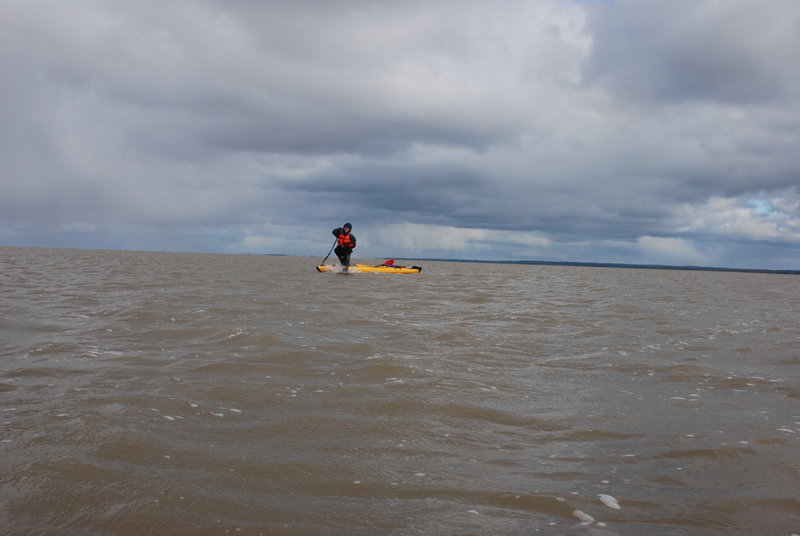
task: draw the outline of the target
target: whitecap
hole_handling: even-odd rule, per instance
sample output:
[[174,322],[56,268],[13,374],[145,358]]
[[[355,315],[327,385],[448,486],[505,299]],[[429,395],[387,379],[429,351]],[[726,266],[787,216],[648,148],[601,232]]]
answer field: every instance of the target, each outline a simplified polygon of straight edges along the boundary
[[580,510],[574,510],[572,514],[582,522],[582,523],[587,525],[595,522],[595,518],[588,514]]
[[598,496],[601,502],[608,507],[612,509],[621,509],[617,499],[610,495],[604,494],[599,494]]

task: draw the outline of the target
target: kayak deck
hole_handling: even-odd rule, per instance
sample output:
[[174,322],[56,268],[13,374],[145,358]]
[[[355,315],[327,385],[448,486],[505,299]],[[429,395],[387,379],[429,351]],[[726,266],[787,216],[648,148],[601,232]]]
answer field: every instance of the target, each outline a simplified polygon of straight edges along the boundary
[[[388,273],[409,274],[420,273],[423,268],[416,266],[411,267],[379,265],[375,266],[360,264],[356,264],[349,267],[349,272],[374,273]],[[339,266],[327,265],[320,265],[315,268],[320,272],[341,272],[342,270]]]

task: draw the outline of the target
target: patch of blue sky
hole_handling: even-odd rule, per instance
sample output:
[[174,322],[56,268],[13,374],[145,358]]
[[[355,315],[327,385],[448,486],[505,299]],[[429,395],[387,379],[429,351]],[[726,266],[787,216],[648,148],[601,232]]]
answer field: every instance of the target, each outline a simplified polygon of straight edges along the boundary
[[772,216],[781,214],[781,212],[775,209],[771,203],[767,200],[762,198],[750,198],[745,203],[751,210],[754,214],[762,216]]

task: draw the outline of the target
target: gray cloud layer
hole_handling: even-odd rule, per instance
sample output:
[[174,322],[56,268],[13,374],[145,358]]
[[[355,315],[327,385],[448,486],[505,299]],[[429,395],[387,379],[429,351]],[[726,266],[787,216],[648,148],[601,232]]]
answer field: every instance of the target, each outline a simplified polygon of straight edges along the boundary
[[349,219],[357,226],[360,256],[435,256],[495,259],[525,258],[789,268],[800,266],[800,67],[794,56],[800,48],[800,4],[793,0],[661,1],[656,0],[495,2],[254,2],[245,0],[222,2],[15,2],[0,0],[0,115],[0,181],[0,243],[313,254],[327,249],[329,228]]

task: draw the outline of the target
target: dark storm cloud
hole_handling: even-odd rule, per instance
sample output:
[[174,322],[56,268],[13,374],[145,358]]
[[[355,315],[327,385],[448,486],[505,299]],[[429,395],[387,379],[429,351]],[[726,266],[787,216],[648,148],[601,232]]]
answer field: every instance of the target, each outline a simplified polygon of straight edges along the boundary
[[701,2],[681,0],[666,3],[652,0],[620,0],[612,6],[599,3],[589,4],[589,24],[593,45],[586,72],[589,78],[610,85],[614,94],[624,98],[651,99],[680,102],[695,100],[717,101],[734,104],[786,103],[797,98],[800,90],[795,50],[800,49],[800,35],[797,31],[798,7],[792,0],[778,0],[765,4],[743,0],[733,0],[725,2]]
[[312,176],[301,182],[288,180],[284,185],[287,190],[310,192],[323,196],[329,201],[343,206],[349,203],[362,207],[369,207],[368,214],[374,214],[374,220],[411,221],[418,223],[445,225],[459,225],[469,221],[484,224],[488,221],[470,221],[475,217],[480,217],[481,203],[476,204],[476,200],[496,198],[493,186],[486,178],[468,169],[453,167],[430,167],[383,163],[373,164],[363,163]]
[[154,246],[229,251],[304,253],[324,247],[331,225],[352,219],[359,230],[359,251],[366,256],[389,244],[413,255],[745,265],[775,261],[784,267],[800,257],[800,211],[797,178],[800,174],[800,69],[794,57],[800,48],[800,5],[792,0],[661,2],[655,0],[494,2],[287,1],[173,2],[0,2],[0,58],[5,72],[0,81],[0,164],[4,194],[0,200],[0,241],[77,244],[82,233],[87,245],[113,242],[143,248],[151,231]]

